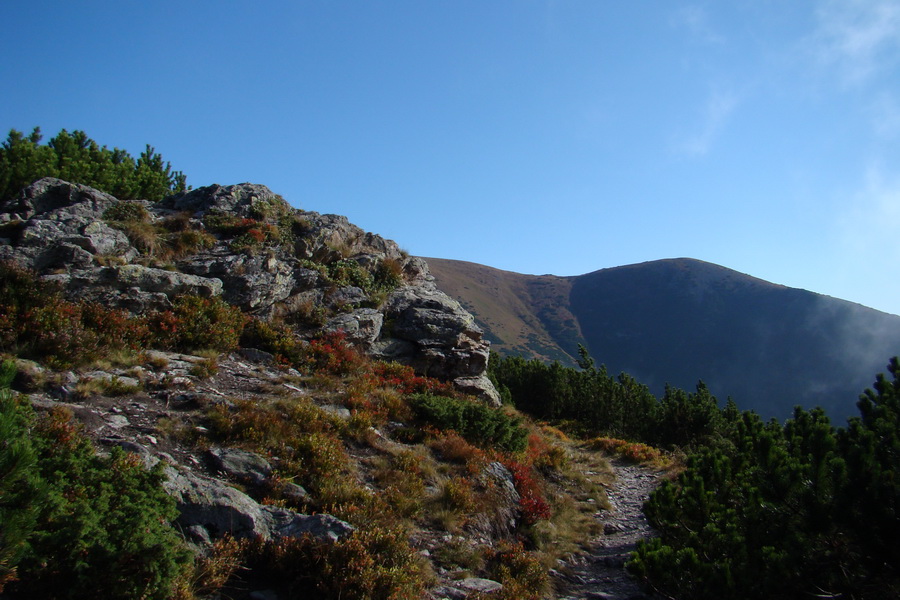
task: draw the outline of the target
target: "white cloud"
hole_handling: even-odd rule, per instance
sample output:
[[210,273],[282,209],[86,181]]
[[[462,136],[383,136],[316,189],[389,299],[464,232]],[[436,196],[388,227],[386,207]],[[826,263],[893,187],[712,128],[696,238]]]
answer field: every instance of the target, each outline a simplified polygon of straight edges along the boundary
[[850,85],[864,83],[894,64],[900,54],[900,0],[824,0],[816,12],[816,29],[810,40],[810,47],[817,61],[826,68],[836,68],[843,83]]
[[868,168],[862,189],[851,196],[849,205],[839,218],[843,245],[853,260],[872,261],[895,266],[900,258],[900,237],[897,233],[900,222],[900,177],[889,178],[885,176],[882,167],[875,165]]
[[676,150],[689,156],[699,156],[706,155],[710,150],[714,142],[719,135],[737,106],[739,100],[736,94],[729,91],[715,90],[710,94],[703,112],[702,122],[695,133],[682,136],[675,144]]
[[853,298],[869,306],[899,315],[900,281],[894,275],[900,256],[900,238],[897,234],[900,221],[900,176],[886,175],[880,164],[868,167],[859,190],[847,196],[845,209],[837,213],[837,226],[838,242],[829,279],[845,291],[836,294],[841,297]]

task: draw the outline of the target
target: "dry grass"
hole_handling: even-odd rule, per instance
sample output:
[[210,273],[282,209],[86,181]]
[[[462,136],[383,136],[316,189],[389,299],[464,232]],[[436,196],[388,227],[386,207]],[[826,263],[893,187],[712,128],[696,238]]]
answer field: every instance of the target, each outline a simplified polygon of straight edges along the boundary
[[141,384],[131,384],[116,376],[108,378],[82,379],[75,386],[74,394],[76,398],[85,399],[98,395],[113,397],[125,396],[134,394],[142,390]]

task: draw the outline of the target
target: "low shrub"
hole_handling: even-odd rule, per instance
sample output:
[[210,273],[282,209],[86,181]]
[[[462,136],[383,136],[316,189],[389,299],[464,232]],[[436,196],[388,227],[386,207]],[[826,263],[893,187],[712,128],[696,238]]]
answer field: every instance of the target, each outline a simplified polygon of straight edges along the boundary
[[533,525],[540,520],[548,520],[551,516],[550,506],[546,500],[539,484],[535,478],[531,467],[510,459],[505,464],[512,474],[515,487],[520,497],[519,503],[522,519],[526,525]]
[[268,352],[274,355],[276,362],[286,365],[298,365],[303,362],[304,352],[304,343],[287,327],[278,323],[262,321],[258,319],[250,319],[241,334],[240,343],[242,347],[254,348]]
[[111,309],[91,302],[71,302],[64,299],[56,287],[42,283],[33,273],[4,262],[0,267],[0,321],[0,350],[43,361],[51,366],[60,368],[89,363],[99,358],[121,350],[134,352],[144,347],[150,347],[191,351],[202,349],[229,351],[237,347],[246,319],[239,309],[228,304],[219,298],[205,298],[187,295],[176,298],[172,310],[156,312],[144,317],[135,317],[123,310]]
[[210,349],[225,352],[236,349],[247,320],[239,308],[230,305],[219,297],[207,298],[190,295],[177,297],[171,310],[153,313],[147,317],[147,324],[151,337],[152,346],[183,351],[193,351],[203,349]]
[[450,477],[441,484],[438,493],[430,500],[427,514],[434,523],[446,531],[458,531],[466,524],[468,517],[479,508],[479,497],[475,490],[472,479],[465,477]]
[[436,434],[428,445],[439,454],[446,461],[465,465],[470,473],[475,474],[481,471],[488,462],[488,457],[485,451],[469,442],[454,431]]
[[220,235],[225,238],[231,238],[230,247],[232,251],[253,254],[265,247],[272,247],[289,243],[293,237],[289,228],[284,229],[278,225],[251,218],[245,218],[229,213],[209,213],[203,217],[203,223],[207,230]]
[[109,378],[104,378],[88,379],[80,381],[75,387],[75,397],[81,399],[85,399],[98,394],[111,397],[115,397],[135,394],[141,390],[142,386],[128,383],[123,381],[117,375]]
[[245,547],[239,540],[227,536],[215,541],[212,545],[204,554],[196,556],[176,581],[172,595],[169,600],[199,600],[212,597],[227,584],[232,577],[241,567]]
[[[6,281],[10,288],[22,291],[33,289],[34,295],[0,303],[0,350],[8,351],[24,357],[37,359],[55,367],[68,367],[89,362],[114,351],[123,350],[136,350],[141,346],[144,329],[123,311],[109,309],[93,303],[78,303],[66,301],[51,286],[43,286],[25,271],[21,271]],[[23,279],[32,279],[31,284],[25,284]]]
[[354,286],[360,288],[370,293],[374,286],[374,277],[364,267],[354,260],[346,259],[341,259],[326,265],[329,277],[336,287]]
[[425,484],[422,471],[419,465],[420,458],[410,451],[404,451],[396,455],[374,470],[373,475],[375,482],[381,490],[382,499],[390,505],[393,512],[403,517],[412,518],[420,516],[424,508],[425,492]]
[[490,577],[502,583],[504,587],[495,597],[499,600],[538,600],[547,596],[550,590],[550,582],[547,568],[541,561],[538,553],[526,551],[521,543],[511,543],[507,542],[500,544],[497,548],[489,549],[486,554],[487,570]]
[[360,369],[364,362],[363,357],[346,341],[346,336],[342,331],[327,333],[321,337],[310,341],[305,350],[305,355],[304,359],[309,368],[317,372],[341,376],[348,375]]
[[40,482],[34,526],[18,565],[18,580],[8,584],[6,590],[13,597],[32,598],[167,599],[175,582],[189,560],[189,554],[168,522],[176,516],[174,501],[160,486],[165,477],[162,464],[148,471],[137,456],[115,448],[108,458],[97,455],[89,442],[72,423],[70,414],[57,408],[44,418],[36,419],[29,413],[24,415],[36,458],[33,474]]
[[117,201],[104,211],[102,217],[105,221],[114,223],[135,222],[148,222],[150,219],[150,214],[142,203],[133,201]]
[[309,537],[285,538],[275,541],[254,540],[245,542],[245,578],[263,581],[269,584],[274,580],[287,582],[279,596],[290,599],[341,600],[418,600],[424,597],[430,573],[423,560],[409,544],[407,533],[402,528],[378,525],[357,530],[349,536],[334,543],[318,541]]
[[588,442],[588,446],[596,450],[600,450],[617,456],[635,463],[659,465],[663,465],[669,462],[666,456],[659,450],[650,446],[640,443],[629,442],[621,439],[605,437],[599,437],[593,439]]
[[472,443],[486,447],[495,447],[512,452],[520,452],[526,448],[528,432],[521,424],[520,420],[481,402],[426,394],[418,394],[410,397],[410,403],[418,418],[422,421],[443,430],[453,430]]
[[404,280],[404,275],[402,263],[395,259],[387,258],[378,263],[375,269],[373,277],[375,287],[379,289],[392,290],[403,284]]
[[413,367],[395,362],[381,361],[373,361],[363,376],[375,387],[392,387],[406,394],[417,394],[428,393],[446,396],[452,395],[453,385],[434,378],[416,375]]

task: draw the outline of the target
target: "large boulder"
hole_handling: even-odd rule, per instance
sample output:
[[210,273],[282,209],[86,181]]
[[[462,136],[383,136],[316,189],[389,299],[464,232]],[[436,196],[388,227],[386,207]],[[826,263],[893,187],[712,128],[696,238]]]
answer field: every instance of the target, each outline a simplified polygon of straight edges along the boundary
[[262,486],[273,473],[273,468],[267,460],[252,452],[235,448],[217,448],[207,450],[207,457],[212,466],[217,470],[225,473],[236,480],[254,486]]
[[472,316],[456,301],[436,288],[431,280],[418,285],[402,287],[391,294],[383,307],[385,322],[391,326],[385,327],[381,339],[371,347],[373,353],[386,359],[399,360],[411,365],[417,372],[453,382],[466,391],[494,405],[500,405],[499,394],[485,375],[491,347]]
[[6,213],[19,220],[26,220],[49,213],[56,215],[55,220],[65,220],[72,217],[81,217],[99,219],[101,214],[117,200],[113,196],[87,186],[68,182],[46,176],[23,189],[17,197],[0,203],[0,213]]
[[[0,253],[0,258],[15,260],[22,266],[39,271],[46,270],[87,268],[94,264],[93,255],[126,257],[130,259],[138,254],[124,234],[101,221],[103,212],[117,201],[114,197],[89,187],[51,178],[43,178],[24,189],[16,198],[0,203],[0,223],[5,223],[18,234],[8,239]],[[18,227],[12,228],[12,223],[18,223]]]
[[197,533],[201,528],[212,539],[228,535],[238,538],[259,537],[266,539],[285,537],[298,537],[306,533],[324,541],[336,541],[353,532],[353,526],[330,515],[304,515],[288,509],[259,504],[246,494],[217,480],[192,474],[169,466],[166,471],[169,480],[163,485],[167,492],[174,497],[180,514],[176,521],[180,527]]
[[400,260],[406,258],[395,242],[365,231],[349,222],[345,216],[312,212],[303,212],[300,216],[303,228],[303,235],[296,240],[295,249],[298,257],[326,262],[330,262],[344,258],[370,256],[376,259],[389,259]]

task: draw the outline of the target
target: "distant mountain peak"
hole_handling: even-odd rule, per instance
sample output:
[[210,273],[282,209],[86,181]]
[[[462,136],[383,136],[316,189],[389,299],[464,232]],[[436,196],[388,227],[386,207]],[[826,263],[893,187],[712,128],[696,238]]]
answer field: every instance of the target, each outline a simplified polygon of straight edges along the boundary
[[666,383],[691,390],[700,379],[722,400],[731,395],[742,408],[753,408],[765,416],[789,417],[794,405],[823,406],[837,419],[854,414],[857,395],[872,384],[872,373],[883,371],[890,357],[900,354],[900,317],[805,290],[780,285],[703,260],[678,257],[607,268],[572,277],[524,275],[472,263],[440,259],[427,259],[438,286],[463,304],[476,317],[497,352],[574,365],[578,343],[586,346],[598,364],[605,364],[611,372],[627,372],[659,393]]

